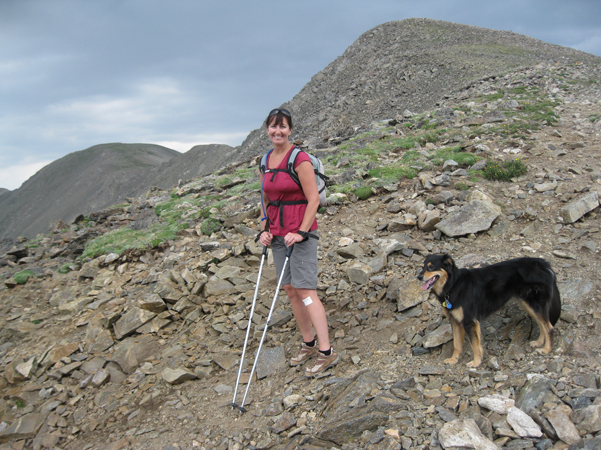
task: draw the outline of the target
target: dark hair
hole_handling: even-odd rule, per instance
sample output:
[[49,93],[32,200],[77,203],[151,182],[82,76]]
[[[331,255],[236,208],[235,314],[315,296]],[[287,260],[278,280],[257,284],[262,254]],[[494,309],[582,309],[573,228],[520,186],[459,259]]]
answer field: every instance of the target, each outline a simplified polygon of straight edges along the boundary
[[292,119],[291,115],[289,111],[285,109],[273,109],[269,114],[265,121],[265,125],[267,128],[274,119],[271,118],[275,117],[274,125],[281,125],[285,117],[287,122],[290,129],[293,129]]

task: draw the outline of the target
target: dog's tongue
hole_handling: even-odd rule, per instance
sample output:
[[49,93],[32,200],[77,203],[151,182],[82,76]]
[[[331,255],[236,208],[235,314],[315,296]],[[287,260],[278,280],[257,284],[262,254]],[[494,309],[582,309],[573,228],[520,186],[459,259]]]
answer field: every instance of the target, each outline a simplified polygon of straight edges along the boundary
[[422,290],[427,290],[431,288],[435,283],[438,279],[438,277],[436,276],[432,278],[431,278],[425,282],[422,286]]

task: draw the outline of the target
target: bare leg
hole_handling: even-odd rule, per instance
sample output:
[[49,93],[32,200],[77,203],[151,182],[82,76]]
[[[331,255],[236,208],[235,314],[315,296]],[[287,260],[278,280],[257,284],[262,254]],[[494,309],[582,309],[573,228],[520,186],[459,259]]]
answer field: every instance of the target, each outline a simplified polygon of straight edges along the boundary
[[288,284],[288,285],[283,286],[291,303],[292,310],[300,330],[304,342],[311,342],[314,338],[314,334],[310,316],[307,309],[302,301],[303,297],[300,296],[297,289]]
[[325,351],[330,349],[330,345],[327,318],[324,306],[318,297],[316,290],[297,289],[291,288],[296,291],[295,296],[299,299],[296,303],[296,308],[298,308],[298,314],[293,304],[293,311],[303,335],[303,339],[305,339],[305,333],[304,329],[310,330],[310,336],[313,332],[311,326],[315,329],[319,345],[319,349]]

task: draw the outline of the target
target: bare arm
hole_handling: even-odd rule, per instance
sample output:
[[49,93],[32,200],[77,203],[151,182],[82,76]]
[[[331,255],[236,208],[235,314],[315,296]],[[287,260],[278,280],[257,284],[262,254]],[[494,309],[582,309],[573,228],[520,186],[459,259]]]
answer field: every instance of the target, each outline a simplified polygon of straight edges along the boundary
[[[260,209],[260,220],[261,218],[260,226],[261,230],[266,232],[261,233],[259,240],[263,246],[267,246],[271,243],[273,236],[269,231],[265,231],[267,228],[267,222],[268,220],[265,215],[267,207],[270,201],[266,193],[261,188],[262,202],[262,206]],[[261,173],[260,176],[260,183],[263,187],[263,180],[265,175]]]

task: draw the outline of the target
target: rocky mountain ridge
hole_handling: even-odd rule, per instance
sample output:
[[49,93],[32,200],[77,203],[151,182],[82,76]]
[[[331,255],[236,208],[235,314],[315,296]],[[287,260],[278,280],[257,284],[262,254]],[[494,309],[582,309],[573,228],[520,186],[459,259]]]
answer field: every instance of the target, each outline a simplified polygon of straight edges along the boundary
[[[294,136],[300,136],[312,147],[326,147],[339,139],[352,135],[352,128],[373,120],[391,119],[406,110],[417,112],[433,109],[444,101],[446,96],[454,96],[472,83],[490,76],[500,76],[519,67],[531,67],[537,64],[570,64],[581,63],[597,65],[600,58],[576,50],[558,46],[508,31],[493,30],[436,20],[415,18],[385,23],[365,32],[342,55],[313,77],[293,99],[283,105],[293,111],[297,125]],[[263,127],[252,131],[242,144],[238,153],[241,159],[255,156],[270,146]]]
[[[506,31],[499,31],[427,19],[409,19],[380,25],[363,34],[342,55],[313,77],[294,98],[285,104],[295,115],[295,138],[302,139],[312,149],[327,148],[354,135],[356,128],[374,121],[390,119],[408,110],[417,113],[433,109],[446,98],[469,88],[471,84],[487,77],[500,76],[519,67],[531,67],[538,63],[567,65],[581,63],[592,67],[599,64],[600,58],[577,50],[549,44],[529,37]],[[29,180],[18,190],[0,195],[0,238],[34,237],[38,233],[47,231],[58,219],[69,222],[78,215],[124,203],[128,197],[138,197],[152,186],[167,189],[180,182],[207,175],[232,163],[247,161],[270,147],[262,127],[251,132],[242,145],[234,149],[223,145],[200,146],[155,167],[111,170],[111,175],[93,176],[81,169],[69,170],[55,163],[49,165]],[[88,188],[83,189],[68,174],[86,181]],[[54,173],[52,180],[40,179],[44,172]]]
[[[125,206],[93,213],[86,221],[58,225],[52,234],[5,249],[0,257],[1,301],[0,365],[4,368],[0,406],[0,449],[32,448],[91,449],[354,449],[595,449],[601,440],[599,359],[601,319],[598,309],[601,232],[599,226],[601,96],[598,67],[543,65],[473,82],[438,108],[419,115],[406,111],[386,122],[366,123],[336,146],[318,150],[332,181],[328,206],[320,213],[319,292],[328,313],[334,345],[343,361],[320,378],[309,379],[286,363],[301,341],[284,295],[279,297],[256,376],[251,386],[245,415],[230,407],[246,326],[252,322],[251,341],[243,375],[248,375],[275,286],[275,272],[270,260],[263,272],[255,316],[248,318],[262,248],[253,241],[258,229],[257,157],[168,191],[154,190]],[[449,252],[460,266],[476,266],[526,254],[548,258],[557,274],[563,305],[551,355],[533,353],[527,342],[539,333],[529,317],[514,304],[483,322],[484,362],[478,369],[468,369],[469,349],[454,367],[441,362],[452,353],[450,329],[437,304],[414,278],[426,254]],[[152,226],[173,220],[178,224],[174,238],[137,246],[134,230],[158,233]],[[519,160],[528,171],[502,182],[484,177],[486,170]],[[130,229],[130,249],[117,252],[111,246]]]

